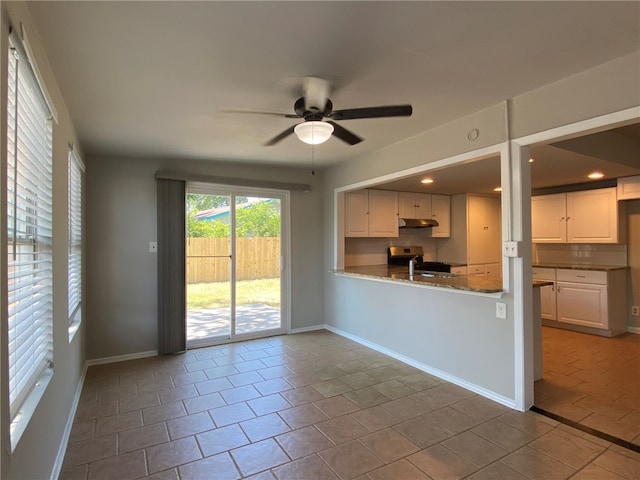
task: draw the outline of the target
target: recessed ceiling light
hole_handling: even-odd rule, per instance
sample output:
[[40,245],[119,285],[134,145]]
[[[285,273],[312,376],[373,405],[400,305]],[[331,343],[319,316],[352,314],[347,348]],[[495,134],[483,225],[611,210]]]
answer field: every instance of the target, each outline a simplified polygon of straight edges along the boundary
[[529,161],[529,163],[533,163],[535,160],[536,159],[530,158]]
[[425,178],[421,180],[421,183],[426,184],[430,184],[434,182],[435,181],[431,178]]
[[502,188],[501,187],[497,187],[492,190],[496,192],[501,192],[502,190]]
[[600,179],[604,177],[604,173],[600,172],[593,172],[588,175],[588,178],[593,179]]

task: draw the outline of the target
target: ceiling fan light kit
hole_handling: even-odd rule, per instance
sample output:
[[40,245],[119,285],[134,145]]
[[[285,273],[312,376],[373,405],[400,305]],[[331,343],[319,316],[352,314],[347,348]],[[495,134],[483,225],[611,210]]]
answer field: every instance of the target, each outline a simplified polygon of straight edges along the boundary
[[315,145],[323,143],[329,139],[334,131],[334,127],[329,123],[321,121],[306,121],[295,126],[294,131],[299,140],[308,144]]

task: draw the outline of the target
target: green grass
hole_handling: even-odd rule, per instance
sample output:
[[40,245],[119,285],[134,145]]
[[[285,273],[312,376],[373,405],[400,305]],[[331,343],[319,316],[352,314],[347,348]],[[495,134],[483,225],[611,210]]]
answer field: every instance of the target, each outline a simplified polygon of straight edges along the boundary
[[[268,305],[276,308],[280,308],[280,278],[266,279],[243,281],[236,282],[236,304],[241,305],[258,303]],[[192,310],[228,307],[230,303],[230,282],[215,282],[209,283],[187,284],[187,309]]]

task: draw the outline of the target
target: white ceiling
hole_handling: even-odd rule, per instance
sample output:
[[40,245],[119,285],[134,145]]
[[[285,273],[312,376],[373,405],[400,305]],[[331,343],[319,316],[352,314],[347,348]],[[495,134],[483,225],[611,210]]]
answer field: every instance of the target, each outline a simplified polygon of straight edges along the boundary
[[86,153],[148,157],[216,159],[304,166],[309,165],[310,147],[292,136],[269,148],[262,144],[297,121],[292,119],[222,113],[225,108],[262,110],[291,113],[297,96],[295,79],[309,74],[333,80],[335,87],[330,97],[336,109],[407,103],[414,105],[413,117],[342,121],[342,125],[366,140],[352,147],[334,138],[315,148],[316,165],[328,165],[377,149],[499,102],[638,50],[640,43],[640,2],[177,2],[147,2],[49,1],[27,2]]

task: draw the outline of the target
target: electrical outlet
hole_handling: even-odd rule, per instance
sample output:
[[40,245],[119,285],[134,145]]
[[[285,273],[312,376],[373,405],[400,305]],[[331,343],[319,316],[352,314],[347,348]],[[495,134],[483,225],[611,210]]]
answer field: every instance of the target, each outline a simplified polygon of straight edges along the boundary
[[632,306],[631,311],[632,316],[640,316],[640,306]]
[[149,252],[152,253],[157,253],[157,242],[149,242]]
[[497,302],[499,303],[496,303],[496,317],[500,319],[506,319],[507,317],[507,305],[504,303]]

